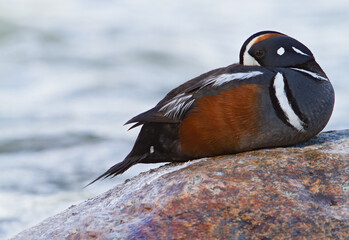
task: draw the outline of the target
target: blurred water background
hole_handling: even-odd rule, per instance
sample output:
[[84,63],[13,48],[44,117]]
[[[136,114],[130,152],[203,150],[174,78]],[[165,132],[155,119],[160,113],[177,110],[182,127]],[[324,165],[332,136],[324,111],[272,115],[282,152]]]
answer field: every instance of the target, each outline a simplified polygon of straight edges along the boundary
[[123,124],[133,116],[152,107],[170,90],[187,80],[212,69],[237,62],[240,48],[245,39],[257,31],[270,29],[283,32],[299,40],[309,47],[331,80],[336,90],[336,107],[326,130],[349,128],[348,74],[349,58],[349,2],[345,0],[339,1],[286,1],[270,0],[231,1],[187,0],[166,1],[160,0],[59,0],[0,0],[0,239],[5,239],[72,205],[97,195],[128,178],[158,165],[140,165],[113,179],[99,182],[83,190],[83,186],[124,157],[128,153],[139,130],[128,131]]

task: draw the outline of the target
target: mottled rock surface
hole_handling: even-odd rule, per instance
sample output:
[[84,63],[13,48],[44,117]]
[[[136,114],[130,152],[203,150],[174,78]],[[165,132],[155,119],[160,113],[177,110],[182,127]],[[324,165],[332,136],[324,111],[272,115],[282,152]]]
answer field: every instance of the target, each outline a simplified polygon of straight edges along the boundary
[[15,239],[182,239],[349,239],[349,130],[322,133],[302,146],[259,150],[232,155],[203,159],[181,164],[171,164],[140,175],[99,196],[72,207],[17,235]]

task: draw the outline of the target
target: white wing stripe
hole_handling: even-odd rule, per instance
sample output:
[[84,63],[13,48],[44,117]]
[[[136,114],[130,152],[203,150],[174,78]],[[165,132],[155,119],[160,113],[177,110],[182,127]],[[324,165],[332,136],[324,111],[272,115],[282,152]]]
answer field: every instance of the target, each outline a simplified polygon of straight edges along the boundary
[[[160,112],[164,112],[164,116],[175,119],[181,116],[193,103],[196,99],[192,99],[192,94],[185,95],[185,93],[181,93],[174,97],[174,98],[159,109]],[[228,74],[223,74],[216,76],[210,78],[203,82],[202,88],[212,84],[212,86],[217,87],[234,80],[241,79],[241,80],[255,77],[264,73],[260,71],[251,71],[249,72],[244,72]]]
[[182,93],[178,95],[172,100],[159,109],[159,111],[163,111],[165,112],[164,115],[171,118],[175,118],[181,115],[185,110],[189,108],[194,101],[194,99],[187,101],[193,96],[191,95],[185,95]]
[[204,86],[210,85],[211,84],[215,87],[217,87],[234,80],[241,79],[246,79],[250,78],[263,74],[263,72],[257,71],[252,71],[248,72],[237,73],[227,74],[222,74],[218,76],[214,76],[210,78],[205,81]]

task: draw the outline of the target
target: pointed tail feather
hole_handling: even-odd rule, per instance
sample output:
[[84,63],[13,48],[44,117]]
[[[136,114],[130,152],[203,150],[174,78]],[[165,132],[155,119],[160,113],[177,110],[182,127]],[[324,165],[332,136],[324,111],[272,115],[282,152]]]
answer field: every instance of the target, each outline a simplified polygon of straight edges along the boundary
[[147,154],[146,154],[142,156],[127,157],[121,162],[116,164],[109,169],[104,173],[88,184],[84,187],[84,188],[103,178],[104,179],[110,177],[114,177],[124,172],[130,168],[132,166],[140,162],[145,158]]

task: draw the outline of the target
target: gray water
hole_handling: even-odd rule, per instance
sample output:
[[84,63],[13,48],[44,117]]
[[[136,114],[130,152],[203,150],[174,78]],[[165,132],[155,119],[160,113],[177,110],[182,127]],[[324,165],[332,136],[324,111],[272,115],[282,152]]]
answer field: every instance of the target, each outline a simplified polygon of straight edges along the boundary
[[130,177],[160,165],[141,165],[134,167],[121,176],[100,182],[84,189],[82,187],[124,157],[128,153],[139,130],[128,131],[124,123],[133,116],[152,107],[170,90],[187,80],[212,69],[237,62],[240,48],[245,39],[257,31],[269,29],[280,31],[296,38],[309,47],[331,80],[336,90],[336,107],[326,130],[349,128],[348,74],[349,58],[349,2],[345,0],[339,1],[288,1],[266,0],[235,1],[181,0],[174,1],[152,0],[145,1],[115,0],[14,0],[8,1],[0,0],[0,239],[5,239],[75,204],[101,193]]

